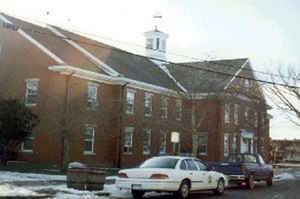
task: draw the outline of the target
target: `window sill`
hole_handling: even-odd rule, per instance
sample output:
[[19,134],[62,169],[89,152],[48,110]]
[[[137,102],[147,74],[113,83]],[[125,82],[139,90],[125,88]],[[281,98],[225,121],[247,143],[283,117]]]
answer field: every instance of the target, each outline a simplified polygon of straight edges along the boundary
[[37,106],[37,104],[25,104],[26,107],[33,107]]
[[126,110],[126,114],[130,115],[134,115],[134,112],[127,112]]
[[148,156],[151,155],[150,152],[148,153],[143,153],[144,156]]
[[152,117],[152,114],[145,114],[145,117]]
[[25,153],[33,153],[33,150],[23,150],[20,152]]
[[96,153],[92,152],[84,152],[84,155],[96,155]]
[[125,152],[127,153],[123,152],[123,155],[133,155],[132,151],[131,153],[129,152]]
[[199,155],[203,156],[207,156],[209,154],[205,153],[199,153]]

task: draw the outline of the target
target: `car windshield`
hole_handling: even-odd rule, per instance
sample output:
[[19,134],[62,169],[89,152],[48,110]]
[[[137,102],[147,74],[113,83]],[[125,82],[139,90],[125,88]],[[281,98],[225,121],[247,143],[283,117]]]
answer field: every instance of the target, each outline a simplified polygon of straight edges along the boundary
[[147,160],[141,164],[140,168],[165,168],[174,169],[178,161],[178,159],[174,158],[154,158]]
[[227,160],[227,162],[235,163],[236,162],[242,162],[243,161],[242,156],[243,155],[237,154],[233,154],[229,156]]

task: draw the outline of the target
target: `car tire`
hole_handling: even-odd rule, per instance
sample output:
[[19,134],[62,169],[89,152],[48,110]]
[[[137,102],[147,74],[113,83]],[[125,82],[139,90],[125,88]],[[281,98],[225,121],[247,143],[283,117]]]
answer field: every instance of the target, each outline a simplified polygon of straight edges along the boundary
[[217,187],[214,191],[215,194],[218,195],[223,195],[225,190],[225,183],[223,179],[219,179],[217,185]]
[[143,198],[144,192],[145,191],[136,190],[132,190],[131,192],[134,199],[139,199]]
[[271,175],[267,178],[266,182],[267,186],[272,186],[273,184],[273,176]]
[[190,187],[191,187],[190,183],[186,180],[184,180],[181,184],[179,189],[178,192],[175,193],[177,197],[177,198],[184,199],[188,199],[190,195]]
[[253,175],[249,175],[246,181],[247,187],[247,188],[251,190],[254,189],[255,185],[254,180],[254,176]]

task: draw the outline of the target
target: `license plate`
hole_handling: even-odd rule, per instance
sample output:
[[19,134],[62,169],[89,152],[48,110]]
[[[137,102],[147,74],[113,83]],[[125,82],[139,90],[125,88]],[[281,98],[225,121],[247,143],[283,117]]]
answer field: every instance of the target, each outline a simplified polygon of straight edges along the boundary
[[132,184],[132,188],[133,190],[137,190],[142,188],[141,184]]

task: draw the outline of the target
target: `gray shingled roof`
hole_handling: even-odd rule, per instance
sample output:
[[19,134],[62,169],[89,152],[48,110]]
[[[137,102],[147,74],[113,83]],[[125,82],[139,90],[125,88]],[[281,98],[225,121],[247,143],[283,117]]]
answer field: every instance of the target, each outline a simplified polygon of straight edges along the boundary
[[[80,35],[55,27],[57,29],[62,33],[69,38],[74,39],[74,41],[106,64],[110,66],[125,77],[135,80],[178,91],[180,90],[171,78],[154,63],[148,59],[144,57],[134,55],[122,50],[97,41],[92,40]],[[28,34],[43,45],[57,56],[59,57],[67,64],[84,69],[105,74],[96,64],[89,60],[86,56],[70,45],[67,42],[56,36],[48,29],[16,18],[5,15],[10,21],[19,26]]]
[[[227,84],[228,84],[235,74],[247,60],[245,57],[241,59],[231,59],[219,60],[200,62],[189,62],[174,64],[170,64],[166,65],[172,75],[190,92],[194,93],[198,93],[215,92],[222,91]],[[215,72],[208,72],[213,71]]]

